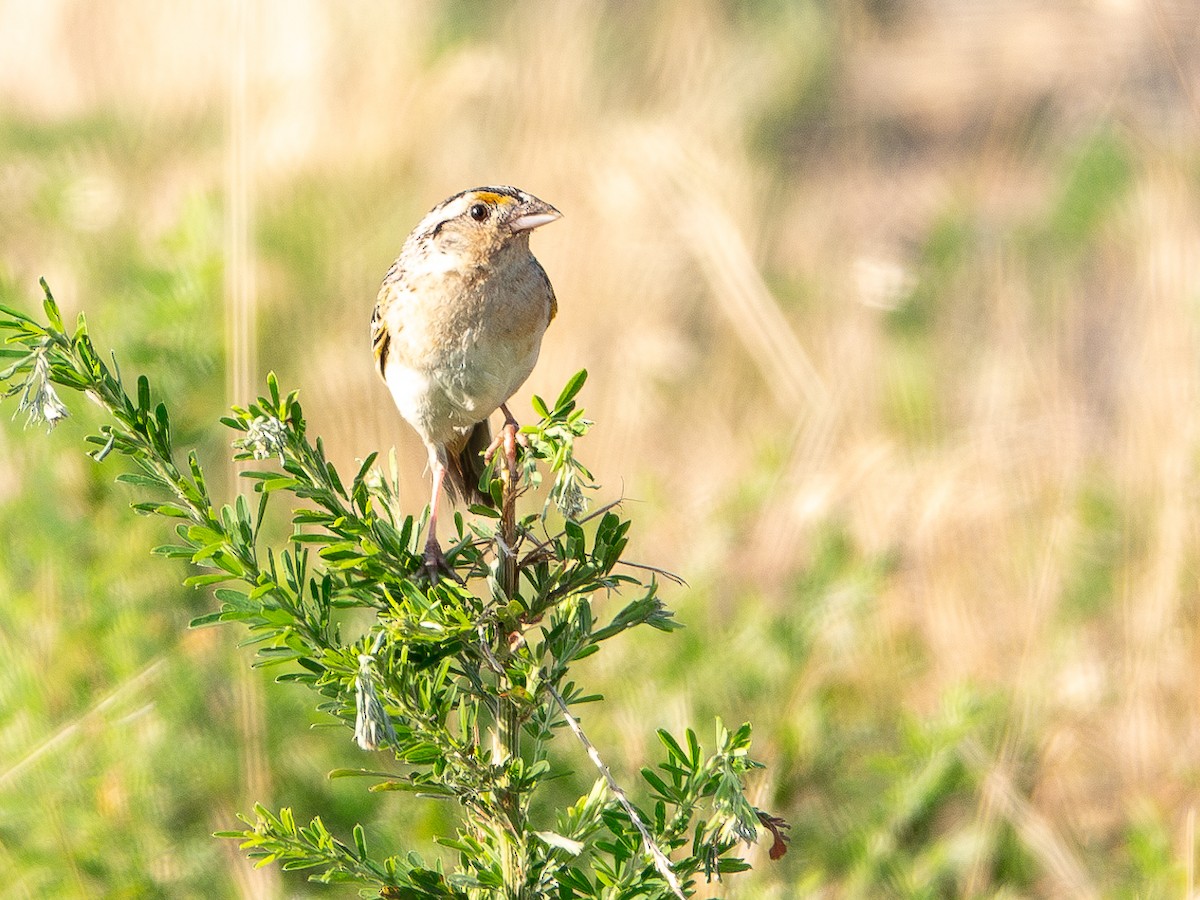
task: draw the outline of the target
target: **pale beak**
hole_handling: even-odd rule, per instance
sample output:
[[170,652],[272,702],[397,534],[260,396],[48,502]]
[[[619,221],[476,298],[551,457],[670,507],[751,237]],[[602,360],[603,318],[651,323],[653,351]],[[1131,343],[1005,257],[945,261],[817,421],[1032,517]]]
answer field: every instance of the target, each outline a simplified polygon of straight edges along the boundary
[[555,208],[535,197],[529,197],[516,208],[514,218],[510,220],[509,227],[514,234],[532,230],[561,218],[562,214]]

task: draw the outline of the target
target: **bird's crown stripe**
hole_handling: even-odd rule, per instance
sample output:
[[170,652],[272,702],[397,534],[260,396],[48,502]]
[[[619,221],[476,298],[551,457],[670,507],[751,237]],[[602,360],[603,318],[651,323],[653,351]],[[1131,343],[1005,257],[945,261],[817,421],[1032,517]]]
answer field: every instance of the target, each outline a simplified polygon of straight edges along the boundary
[[478,191],[468,196],[473,199],[489,203],[498,204],[506,204],[515,202],[515,198],[508,195],[490,191]]

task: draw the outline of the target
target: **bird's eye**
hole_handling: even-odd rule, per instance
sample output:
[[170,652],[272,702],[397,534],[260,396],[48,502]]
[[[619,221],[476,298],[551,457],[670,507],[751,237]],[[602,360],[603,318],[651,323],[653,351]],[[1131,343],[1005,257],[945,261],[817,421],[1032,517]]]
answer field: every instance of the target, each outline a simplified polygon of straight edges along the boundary
[[478,222],[482,222],[487,219],[489,214],[488,207],[482,203],[476,203],[470,207],[468,212],[472,219]]

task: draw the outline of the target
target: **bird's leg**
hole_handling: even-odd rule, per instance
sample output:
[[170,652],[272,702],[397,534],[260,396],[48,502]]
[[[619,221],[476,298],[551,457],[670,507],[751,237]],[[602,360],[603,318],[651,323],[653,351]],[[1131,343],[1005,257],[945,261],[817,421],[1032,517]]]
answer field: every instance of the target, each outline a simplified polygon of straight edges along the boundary
[[430,505],[430,515],[423,557],[423,568],[433,584],[437,583],[440,573],[448,574],[462,585],[462,580],[448,562],[437,539],[438,503],[445,474],[445,466],[439,461],[433,465],[433,484]]

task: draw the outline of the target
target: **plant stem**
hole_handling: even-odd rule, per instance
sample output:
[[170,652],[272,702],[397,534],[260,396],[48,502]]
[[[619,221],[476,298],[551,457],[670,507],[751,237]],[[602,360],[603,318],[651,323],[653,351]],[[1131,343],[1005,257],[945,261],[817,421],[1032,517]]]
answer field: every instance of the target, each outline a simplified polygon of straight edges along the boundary
[[[516,554],[517,527],[516,522],[516,500],[518,488],[515,447],[515,434],[506,423],[503,435],[503,450],[505,454],[505,464],[502,474],[503,487],[501,505],[500,536],[498,543],[502,592],[506,601],[512,601],[517,595],[519,572]],[[497,743],[506,760],[519,759],[521,754],[520,739],[520,725],[517,705],[506,696],[512,687],[502,670],[498,676],[500,684],[497,724]],[[515,900],[525,900],[526,892],[523,886],[523,840],[509,838],[504,841],[502,863],[506,896]],[[506,799],[515,834],[523,835],[522,799],[517,792],[510,792]],[[499,637],[507,643],[508,634]]]
[[516,462],[515,432],[506,424],[504,432],[503,446],[506,464],[502,474],[503,488],[502,495],[500,529],[501,539],[499,549],[501,568],[502,588],[506,599],[511,601],[517,595],[519,572],[516,555],[517,528],[516,523],[516,502],[518,491],[518,476]]
[[583,731],[578,721],[571,712],[566,702],[558,691],[551,685],[547,689],[558,706],[568,726],[584,748],[589,758],[596,767],[610,791],[622,806],[640,835],[646,852],[677,898],[686,900],[681,886],[668,858],[657,845],[624,791],[614,779],[608,767],[601,758],[597,750]]

